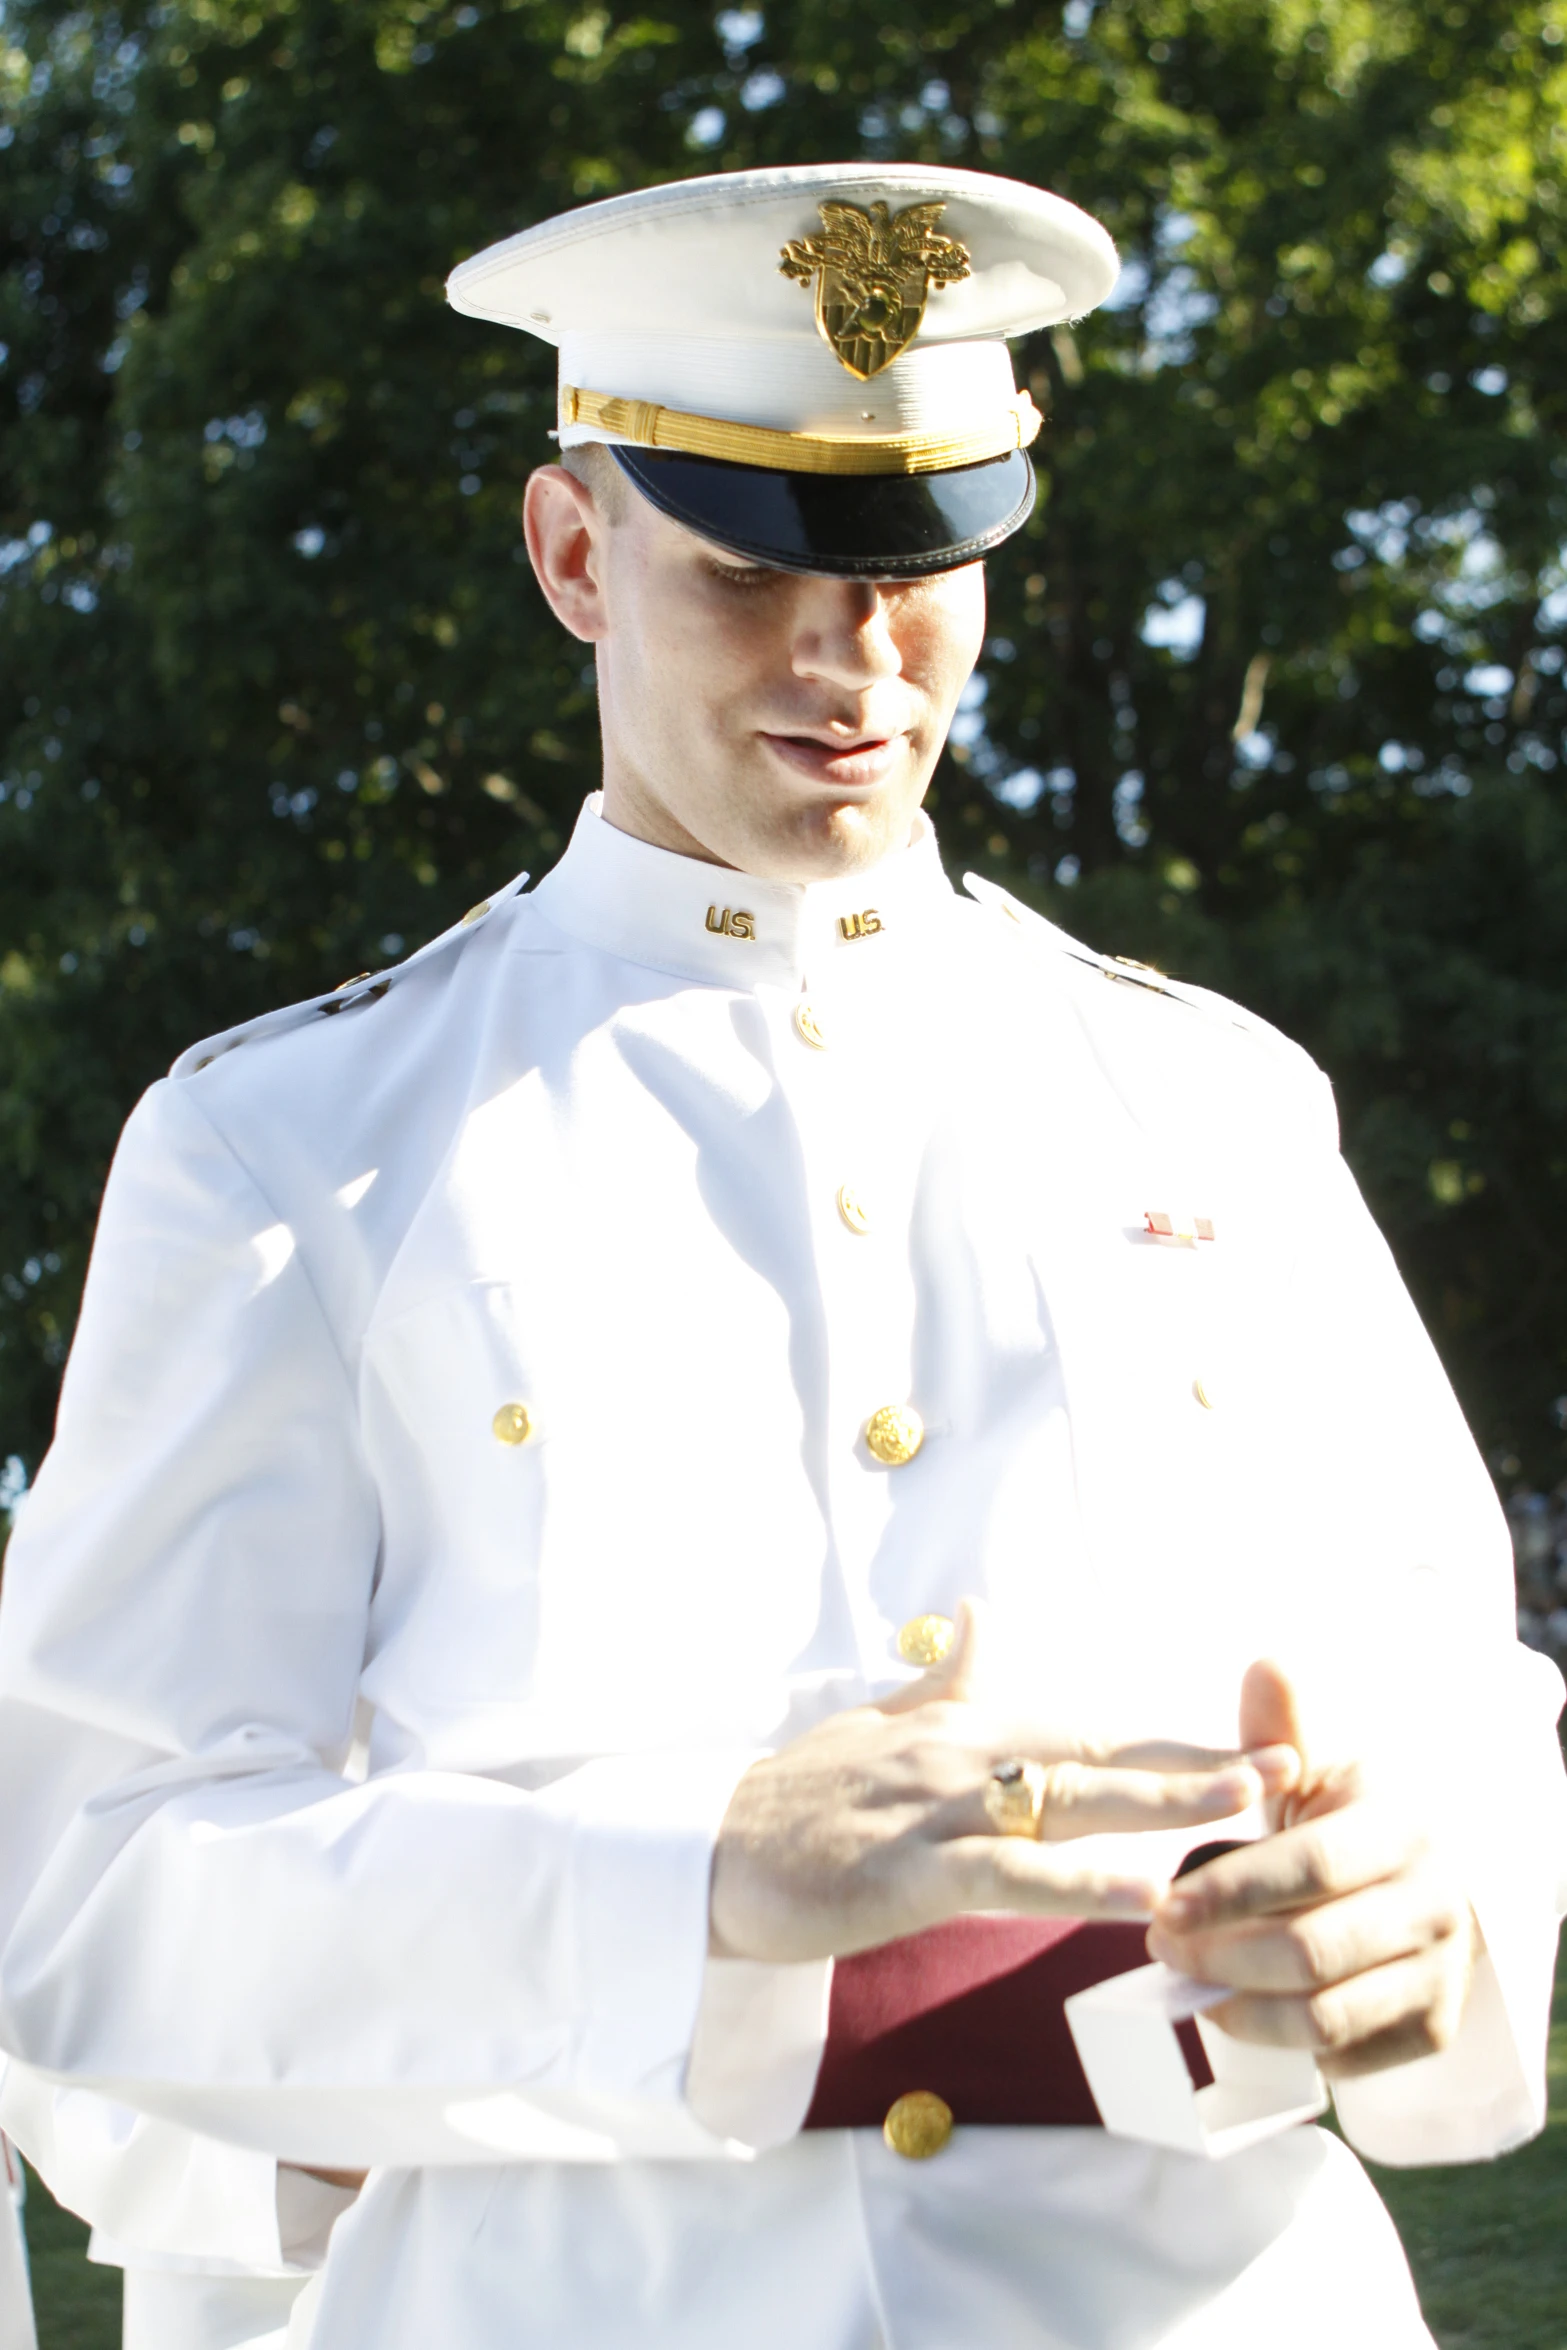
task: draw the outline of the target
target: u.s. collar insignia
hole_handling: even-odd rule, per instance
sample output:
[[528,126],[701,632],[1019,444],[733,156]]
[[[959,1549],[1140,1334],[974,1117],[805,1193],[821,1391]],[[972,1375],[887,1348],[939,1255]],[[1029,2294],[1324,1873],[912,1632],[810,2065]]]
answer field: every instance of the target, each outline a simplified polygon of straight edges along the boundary
[[971,257],[962,242],[938,232],[935,225],[945,208],[943,200],[914,204],[891,216],[887,202],[877,200],[868,211],[841,199],[820,202],[823,233],[789,241],[782,249],[781,273],[806,285],[816,278],[816,325],[842,365],[860,381],[882,372],[907,347],[920,328],[930,290],[966,279],[971,273]]

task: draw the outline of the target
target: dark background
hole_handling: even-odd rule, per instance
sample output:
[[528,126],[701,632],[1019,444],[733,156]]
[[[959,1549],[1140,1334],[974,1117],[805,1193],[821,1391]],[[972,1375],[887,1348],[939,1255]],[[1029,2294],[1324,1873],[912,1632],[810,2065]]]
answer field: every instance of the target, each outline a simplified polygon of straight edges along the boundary
[[443,308],[445,272],[481,244],[578,201],[706,168],[865,155],[974,164],[1050,185],[1108,220],[1128,265],[1113,308],[1020,347],[1017,367],[1048,416],[1035,521],[992,562],[992,636],[932,800],[950,862],[998,877],[1091,941],[1225,988],[1302,1038],[1336,1079],[1348,1145],[1504,1486],[1567,1470],[1567,812],[1563,789],[1567,336],[1561,313],[1567,55],[1558,6],[1147,0],[967,6],[913,0],[729,10],[526,0],[214,0],[146,8],[3,0],[0,47],[0,1453],[33,1470],[46,1440],[108,1152],[136,1093],[196,1036],[397,957],[518,868],[550,863],[596,773],[592,679],[545,615],[521,556],[517,500],[552,420],[553,354]]

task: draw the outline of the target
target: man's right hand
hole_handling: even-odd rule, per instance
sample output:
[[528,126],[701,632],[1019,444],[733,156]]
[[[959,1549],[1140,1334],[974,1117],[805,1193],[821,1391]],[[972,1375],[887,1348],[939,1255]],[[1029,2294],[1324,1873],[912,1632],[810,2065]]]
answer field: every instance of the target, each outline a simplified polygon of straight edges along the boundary
[[[975,1910],[1119,1920],[1148,1915],[1164,1890],[1160,1879],[1075,1865],[1059,1847],[1101,1833],[1205,1826],[1292,1786],[1299,1767],[1293,1748],[1271,1747],[1249,1755],[1170,1743],[1108,1747],[1038,1722],[1004,1716],[979,1694],[979,1619],[965,1601],[948,1657],[894,1697],[835,1715],[744,1773],[717,1837],[712,1877],[710,1949],[713,1955],[788,1964],[854,1953]],[[983,1796],[991,1770],[1013,1756],[1038,1762],[1047,1774],[1039,1841],[995,1833]]]

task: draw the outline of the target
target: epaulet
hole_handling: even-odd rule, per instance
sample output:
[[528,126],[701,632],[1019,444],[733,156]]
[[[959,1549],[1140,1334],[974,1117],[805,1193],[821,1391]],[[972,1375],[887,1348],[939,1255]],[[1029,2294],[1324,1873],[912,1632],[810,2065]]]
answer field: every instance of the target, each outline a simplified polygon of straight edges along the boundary
[[[981,905],[1006,919],[1084,984],[1070,986],[1076,1013],[1105,1072],[1141,1126],[1176,1134],[1194,1119],[1211,1126],[1216,1104],[1245,1103],[1250,1127],[1337,1149],[1338,1127],[1330,1082],[1304,1048],[1265,1020],[1211,991],[1169,978],[1148,966],[1098,954],[995,885],[971,874],[964,885]],[[1267,1070],[1270,1115],[1258,1121],[1253,1077]],[[1186,1028],[1179,1048],[1163,1022],[1172,1017]],[[1179,1007],[1174,1015],[1161,1015],[1152,1008],[1163,1002]],[[1114,993],[1098,988],[1094,976],[1114,983]]]
[[1118,985],[1137,989],[1152,997],[1161,997],[1260,1038],[1289,1045],[1289,1041],[1268,1022],[1214,992],[1197,985],[1172,978],[1155,967],[1126,957],[1101,955],[986,878],[972,873],[964,875],[965,890],[980,904],[1032,932],[1068,960]]
[[505,903],[515,898],[526,886],[529,875],[523,872],[493,895],[473,907],[456,923],[399,963],[379,972],[361,974],[323,995],[274,1010],[196,1043],[180,1055],[168,1072],[172,1078],[191,1078],[237,1047],[300,1028],[318,1019],[332,1018],[381,1000],[410,974],[470,938]]

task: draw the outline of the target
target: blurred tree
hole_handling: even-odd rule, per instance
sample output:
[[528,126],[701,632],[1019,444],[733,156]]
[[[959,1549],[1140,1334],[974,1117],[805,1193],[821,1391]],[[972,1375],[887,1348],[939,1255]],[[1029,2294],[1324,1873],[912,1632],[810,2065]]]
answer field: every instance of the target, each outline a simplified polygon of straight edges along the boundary
[[1065,7],[894,0],[854,13],[814,0],[775,9],[447,0],[2,0],[0,56],[0,1456],[42,1451],[109,1148],[134,1095],[193,1037],[397,955],[517,867],[551,860],[595,771],[592,675],[545,617],[521,558],[515,507],[552,415],[550,354],[444,311],[441,281],[462,254],[565,205],[691,170],[860,154],[947,159],[1050,184],[1108,219],[1129,262],[1114,308],[1024,348],[1019,366],[1050,413],[1036,521],[993,565],[993,632],[935,795],[949,852],[1022,888],[1071,928],[1229,988],[1303,1037],[1338,1079],[1348,1141],[1494,1458],[1558,1475],[1554,1398],[1567,1389],[1567,816],[1557,767],[1565,709],[1563,159],[1567,133],[1567,0],[1375,6],[1358,0],[1069,0]]

